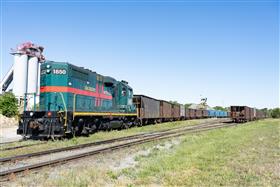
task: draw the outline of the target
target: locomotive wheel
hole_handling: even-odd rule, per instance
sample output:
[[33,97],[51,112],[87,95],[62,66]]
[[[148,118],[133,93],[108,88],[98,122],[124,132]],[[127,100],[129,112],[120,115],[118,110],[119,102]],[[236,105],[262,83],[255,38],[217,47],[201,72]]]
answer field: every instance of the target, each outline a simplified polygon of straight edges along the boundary
[[123,123],[122,125],[122,129],[128,129],[129,127],[130,126],[126,123]]
[[143,126],[143,121],[140,119],[138,119],[136,123],[136,126],[141,127]]

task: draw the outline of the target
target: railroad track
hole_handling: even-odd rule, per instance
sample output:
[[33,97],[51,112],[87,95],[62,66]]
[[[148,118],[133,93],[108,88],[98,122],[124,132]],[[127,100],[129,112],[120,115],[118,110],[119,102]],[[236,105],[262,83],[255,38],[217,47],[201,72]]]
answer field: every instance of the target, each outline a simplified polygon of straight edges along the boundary
[[209,125],[200,126],[196,128],[190,128],[182,130],[183,129],[173,131],[171,132],[166,132],[158,133],[153,135],[147,136],[143,138],[129,142],[124,143],[107,147],[106,148],[102,148],[95,150],[65,157],[52,160],[33,164],[3,171],[0,172],[1,181],[5,181],[9,180],[9,176],[13,176],[16,174],[24,173],[25,171],[36,170],[46,166],[48,166],[66,162],[84,157],[94,155],[111,151],[136,145],[145,143],[158,140],[174,137],[181,136],[190,133],[194,133],[199,132],[206,131],[219,128],[234,126],[235,125],[229,124],[223,124],[217,123],[215,124]]
[[14,143],[20,142],[24,140],[16,140],[18,141],[14,141],[4,142],[0,142],[0,146],[7,145]]
[[[1,142],[0,145],[0,151],[14,150],[17,149],[26,147],[30,147],[33,146],[48,143],[46,142],[42,142],[34,144],[19,145],[15,146],[5,147],[11,144],[16,143],[24,142],[27,140],[25,139],[20,139],[20,140],[5,142]],[[4,145],[4,149],[3,147]]]
[[[37,144],[20,145],[18,146],[1,148],[2,147],[1,145],[12,144],[13,143],[24,142],[24,140],[19,140],[21,141],[15,141],[2,143],[2,144],[0,142],[0,147],[0,151],[6,151],[18,149],[22,148],[35,146],[38,145],[45,144],[48,142],[44,141],[46,142],[41,142]],[[199,125],[201,125],[208,122],[203,122],[205,123],[196,124]],[[211,121],[213,122],[221,121],[219,120],[214,120],[216,121]],[[161,131],[157,131],[160,132],[165,131],[167,130],[163,130]],[[180,127],[176,128],[173,129],[175,129],[182,128]],[[192,125],[192,126],[196,126],[196,125]],[[142,133],[145,134],[147,133]]]
[[[7,145],[14,143],[24,142],[25,140],[22,139],[22,140],[13,141],[0,143],[0,151],[6,151],[18,149],[29,147],[35,146],[38,145],[45,144],[48,142],[41,142],[37,144],[36,144],[20,145],[11,147],[7,147],[3,148],[1,147]],[[195,125],[193,125],[191,126],[201,125],[205,123],[208,123],[206,122],[198,124]],[[216,121],[216,122],[220,120],[216,120],[212,122],[215,122]],[[163,131],[159,131],[157,132],[161,132]],[[176,129],[178,128],[173,128]],[[165,131],[167,130],[162,130]],[[229,122],[228,120],[227,122]],[[180,126],[179,128],[181,128]]]
[[82,144],[60,148],[53,149],[37,152],[19,155],[9,157],[1,158],[0,159],[0,163],[10,162],[14,161],[14,162],[28,158],[32,157],[41,156],[54,153],[79,149],[94,146],[106,144],[108,144],[120,141],[130,140],[147,137],[148,136],[152,136],[159,133],[163,133],[170,132],[183,129],[187,129],[189,130],[207,126],[207,125],[211,125],[217,123],[223,123],[227,121],[223,120],[216,120],[214,121],[206,122],[195,125],[185,127],[181,127],[170,129],[158,131],[154,132],[144,133],[133,135],[117,138],[101,141],[94,142]]
[[37,146],[36,145],[46,144],[48,142],[39,142],[41,143],[32,144],[22,145],[11,147],[0,148],[0,152],[1,151],[13,150],[27,147]]

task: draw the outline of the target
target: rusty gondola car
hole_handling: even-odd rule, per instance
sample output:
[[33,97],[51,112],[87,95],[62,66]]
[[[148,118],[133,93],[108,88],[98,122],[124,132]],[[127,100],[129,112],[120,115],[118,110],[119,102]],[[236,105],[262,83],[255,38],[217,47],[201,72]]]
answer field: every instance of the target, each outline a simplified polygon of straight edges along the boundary
[[200,119],[203,118],[203,110],[199,109],[196,109],[196,114],[195,115],[196,119]]
[[144,125],[152,123],[156,123],[161,121],[160,108],[160,101],[156,99],[143,95],[134,95],[133,98],[133,102],[136,107],[137,115],[139,120],[140,125]]
[[179,120],[180,118],[180,105],[176,104],[172,104],[172,116],[173,120]]
[[261,119],[263,119],[265,116],[264,112],[260,110],[246,106],[231,106],[230,109],[230,116],[232,120],[233,121],[239,123],[251,121]]
[[195,119],[196,117],[196,109],[186,108],[185,111],[186,115],[186,119]]
[[172,121],[172,104],[166,101],[162,100],[160,102],[160,116],[163,122],[164,121]]
[[202,118],[208,118],[208,111],[204,109],[202,111]]
[[229,107],[231,108],[231,117],[234,122],[246,122],[251,120],[251,108],[246,106],[233,106]]

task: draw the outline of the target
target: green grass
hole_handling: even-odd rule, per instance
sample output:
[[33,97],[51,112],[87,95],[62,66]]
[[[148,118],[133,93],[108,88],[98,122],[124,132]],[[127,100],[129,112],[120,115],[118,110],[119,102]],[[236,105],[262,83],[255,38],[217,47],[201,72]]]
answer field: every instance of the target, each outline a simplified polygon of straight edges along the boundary
[[264,121],[252,122],[242,126],[218,130],[191,136],[185,136],[181,144],[177,146],[170,152],[156,151],[148,157],[138,158],[140,165],[136,168],[122,170],[122,174],[129,178],[131,182],[129,184],[133,186],[158,184],[165,186],[257,186],[280,186],[279,161],[280,156],[279,145],[279,120],[266,120]]
[[[105,140],[115,138],[132,135],[139,133],[151,132],[180,127],[192,125],[194,125],[202,122],[206,120],[189,120],[187,121],[182,121],[165,123],[159,124],[140,127],[136,127],[124,130],[118,131],[116,130],[108,132],[101,131],[91,135],[90,137],[78,137],[68,140],[49,141],[45,144],[22,148],[14,150],[0,151],[0,157],[5,157],[36,152],[51,149],[70,146],[85,143],[96,141]],[[14,146],[29,144],[34,144],[34,141],[24,141],[26,142],[14,143],[13,144],[6,146],[2,146],[1,148],[9,147]]]

